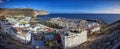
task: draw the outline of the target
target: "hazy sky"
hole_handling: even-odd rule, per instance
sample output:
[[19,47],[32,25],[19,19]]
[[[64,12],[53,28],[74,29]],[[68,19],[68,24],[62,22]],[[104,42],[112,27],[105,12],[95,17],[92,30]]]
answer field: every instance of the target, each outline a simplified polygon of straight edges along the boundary
[[39,10],[45,10],[49,12],[50,13],[120,13],[120,1],[118,0],[0,0],[0,8],[31,8]]

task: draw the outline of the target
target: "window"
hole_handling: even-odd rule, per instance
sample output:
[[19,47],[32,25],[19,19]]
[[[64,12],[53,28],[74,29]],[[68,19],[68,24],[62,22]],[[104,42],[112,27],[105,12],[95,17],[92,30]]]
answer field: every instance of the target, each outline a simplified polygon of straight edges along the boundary
[[7,29],[6,29],[7,31],[9,30]]
[[7,35],[8,33],[9,32],[4,33]]

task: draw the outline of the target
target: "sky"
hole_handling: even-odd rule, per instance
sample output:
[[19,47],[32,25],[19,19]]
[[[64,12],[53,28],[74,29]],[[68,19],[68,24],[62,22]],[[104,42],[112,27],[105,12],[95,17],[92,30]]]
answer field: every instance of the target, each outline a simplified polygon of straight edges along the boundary
[[32,8],[36,10],[44,10],[48,12],[49,13],[115,13],[120,14],[120,0],[0,0],[0,8]]

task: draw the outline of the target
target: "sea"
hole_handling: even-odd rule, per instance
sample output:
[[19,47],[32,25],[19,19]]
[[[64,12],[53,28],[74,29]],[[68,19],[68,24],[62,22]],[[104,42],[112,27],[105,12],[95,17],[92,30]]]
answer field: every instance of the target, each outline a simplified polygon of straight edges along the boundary
[[116,21],[120,20],[120,14],[50,14],[48,15],[40,15],[36,17],[39,19],[44,19],[55,18],[60,17],[64,18],[68,18],[81,19],[96,19],[101,20],[109,24],[110,24]]

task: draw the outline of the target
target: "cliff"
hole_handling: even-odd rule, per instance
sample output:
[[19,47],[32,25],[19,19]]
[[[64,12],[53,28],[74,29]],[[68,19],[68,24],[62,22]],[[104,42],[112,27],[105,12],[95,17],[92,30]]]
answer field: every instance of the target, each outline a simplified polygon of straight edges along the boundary
[[14,9],[10,8],[12,9],[8,8],[10,9],[6,8],[0,8],[0,16],[10,16],[8,15],[13,16],[20,16],[18,15],[27,16],[31,16],[36,17],[38,15],[44,15],[48,14],[46,11],[42,10],[34,10],[30,8],[12,8]]
[[34,16],[41,15],[47,15],[49,13],[43,10],[34,10]]

